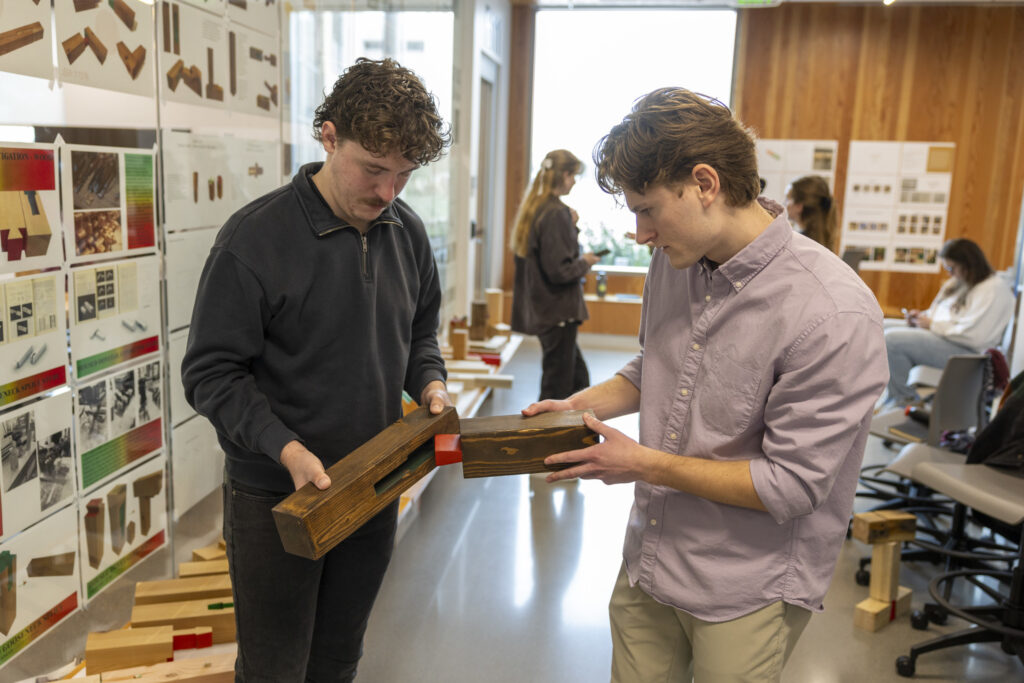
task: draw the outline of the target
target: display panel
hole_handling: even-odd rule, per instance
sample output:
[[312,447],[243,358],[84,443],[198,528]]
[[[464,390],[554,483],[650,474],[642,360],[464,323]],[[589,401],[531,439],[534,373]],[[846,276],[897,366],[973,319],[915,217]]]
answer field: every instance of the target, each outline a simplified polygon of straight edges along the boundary
[[34,276],[0,280],[0,366],[3,378],[0,382],[0,407],[7,406],[66,384],[66,320],[63,308],[65,271],[57,270]]
[[59,200],[57,190],[57,154],[53,145],[0,143],[0,274],[60,266],[63,260]]

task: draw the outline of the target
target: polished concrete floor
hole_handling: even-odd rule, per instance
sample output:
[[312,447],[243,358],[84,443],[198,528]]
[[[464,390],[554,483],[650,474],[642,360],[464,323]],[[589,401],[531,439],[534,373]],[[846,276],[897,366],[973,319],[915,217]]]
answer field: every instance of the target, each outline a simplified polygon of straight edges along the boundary
[[[621,543],[632,496],[630,485],[608,486],[594,481],[548,485],[539,475],[463,480],[458,465],[440,469],[401,529],[393,560],[370,622],[358,679],[359,683],[597,683],[608,680],[611,653],[606,605],[621,559]],[[916,632],[905,617],[872,634],[853,628],[853,608],[868,592],[853,581],[858,559],[870,550],[856,541],[845,542],[823,613],[813,617],[783,675],[787,683],[866,683],[909,680],[896,676],[893,660],[921,640],[965,627],[954,617],[944,626]],[[86,630],[118,627],[128,619],[132,581],[169,576],[172,552],[167,548],[134,569],[88,607],[0,670],[0,683],[18,681],[56,669],[82,652]],[[1024,667],[994,645],[974,645],[926,655],[918,660],[917,680],[999,682],[1024,681]],[[512,414],[529,403],[538,393],[540,352],[535,340],[527,339],[507,370],[517,378],[514,389],[497,391],[484,405],[480,414]],[[208,544],[219,535],[220,501],[216,493],[186,515],[175,531],[174,561],[186,560],[192,548]],[[595,382],[610,377],[632,354],[629,341],[587,340],[584,350]],[[927,598],[927,583],[937,569],[930,565],[906,564],[900,581],[913,589],[916,608]],[[892,456],[877,439],[871,438],[865,462],[882,462]],[[613,424],[629,434],[636,435],[636,418],[617,419]]]

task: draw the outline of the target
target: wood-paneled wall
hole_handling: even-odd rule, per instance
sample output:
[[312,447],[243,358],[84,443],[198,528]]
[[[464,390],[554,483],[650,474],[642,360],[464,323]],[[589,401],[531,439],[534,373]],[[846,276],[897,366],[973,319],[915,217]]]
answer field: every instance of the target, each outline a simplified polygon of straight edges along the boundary
[[[907,6],[804,4],[786,2],[777,8],[742,10],[739,19],[733,103],[737,116],[765,138],[839,139],[837,198],[842,207],[848,149],[850,140],[953,141],[957,145],[946,237],[966,237],[978,242],[997,270],[1012,266],[1024,182],[1024,7],[960,6]],[[945,276],[881,272],[861,273],[887,312],[928,305]]]

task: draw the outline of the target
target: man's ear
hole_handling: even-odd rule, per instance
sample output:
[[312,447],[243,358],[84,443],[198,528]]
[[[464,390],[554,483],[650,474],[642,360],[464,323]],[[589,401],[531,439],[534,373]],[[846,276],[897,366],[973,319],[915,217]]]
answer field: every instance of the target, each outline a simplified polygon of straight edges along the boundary
[[325,121],[322,125],[321,130],[321,138],[322,144],[326,152],[330,154],[336,151],[338,144],[336,128],[333,123],[329,121]]
[[693,179],[697,184],[698,196],[702,203],[705,207],[709,206],[717,197],[721,191],[721,185],[719,176],[715,169],[707,164],[702,163],[696,165],[692,170],[691,175]]

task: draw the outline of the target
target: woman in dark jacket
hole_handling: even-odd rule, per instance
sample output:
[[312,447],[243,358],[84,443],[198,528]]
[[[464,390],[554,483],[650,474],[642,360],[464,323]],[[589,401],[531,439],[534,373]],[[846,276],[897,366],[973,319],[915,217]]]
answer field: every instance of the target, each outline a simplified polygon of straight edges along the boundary
[[591,252],[580,254],[576,213],[562,202],[561,198],[571,190],[582,167],[580,160],[566,150],[554,150],[546,156],[520,207],[515,223],[511,245],[515,255],[515,278],[511,325],[514,331],[539,336],[543,352],[540,400],[565,398],[589,385],[589,372],[577,342],[578,327],[588,316],[583,297],[581,279],[600,258]]

